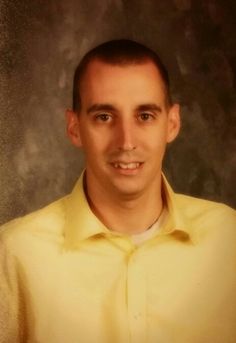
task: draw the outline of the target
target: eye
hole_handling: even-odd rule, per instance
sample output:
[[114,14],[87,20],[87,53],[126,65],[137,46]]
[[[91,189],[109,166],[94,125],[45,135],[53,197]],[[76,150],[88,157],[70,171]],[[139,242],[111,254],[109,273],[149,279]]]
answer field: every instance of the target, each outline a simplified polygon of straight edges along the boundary
[[147,112],[143,112],[138,115],[140,116],[138,116],[140,121],[150,121],[155,119],[155,116],[151,113]]
[[95,117],[96,120],[99,121],[106,122],[111,120],[111,115],[106,113],[99,113],[101,114],[97,114]]

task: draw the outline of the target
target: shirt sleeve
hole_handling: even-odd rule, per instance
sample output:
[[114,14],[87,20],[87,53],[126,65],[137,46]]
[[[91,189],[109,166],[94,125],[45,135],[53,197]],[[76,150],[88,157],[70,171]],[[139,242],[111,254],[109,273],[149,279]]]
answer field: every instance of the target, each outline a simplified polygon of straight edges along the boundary
[[16,257],[12,255],[7,247],[7,245],[0,235],[0,343],[20,343],[24,341],[23,336],[24,329],[23,310],[23,303],[21,298],[18,273],[17,266]]

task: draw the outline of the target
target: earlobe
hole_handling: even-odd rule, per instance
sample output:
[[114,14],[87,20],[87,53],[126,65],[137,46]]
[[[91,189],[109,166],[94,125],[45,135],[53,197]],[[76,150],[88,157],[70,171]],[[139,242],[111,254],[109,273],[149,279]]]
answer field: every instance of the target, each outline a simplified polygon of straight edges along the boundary
[[180,108],[179,104],[174,104],[170,109],[168,115],[168,128],[167,139],[167,143],[169,143],[173,141],[177,136],[180,130],[181,123],[180,118]]
[[67,124],[66,128],[67,130],[67,134],[73,145],[77,146],[75,147],[80,147],[82,146],[79,128],[79,122],[78,115],[73,111],[69,109],[67,109],[66,112],[66,120]]

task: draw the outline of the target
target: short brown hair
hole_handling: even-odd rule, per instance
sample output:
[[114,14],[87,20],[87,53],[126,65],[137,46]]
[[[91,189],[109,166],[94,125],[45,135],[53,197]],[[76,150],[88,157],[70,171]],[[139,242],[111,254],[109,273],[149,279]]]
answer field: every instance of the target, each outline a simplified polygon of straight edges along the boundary
[[74,74],[73,89],[73,109],[76,113],[80,110],[81,106],[81,101],[79,91],[80,83],[83,76],[89,64],[94,60],[99,60],[105,63],[115,65],[121,65],[140,64],[148,61],[152,61],[157,68],[161,76],[164,83],[166,94],[166,99],[168,104],[171,105],[171,100],[169,78],[168,72],[157,53],[144,45],[132,40],[124,39],[118,40],[112,40],[104,43],[94,48],[86,53],[78,65],[76,69]]

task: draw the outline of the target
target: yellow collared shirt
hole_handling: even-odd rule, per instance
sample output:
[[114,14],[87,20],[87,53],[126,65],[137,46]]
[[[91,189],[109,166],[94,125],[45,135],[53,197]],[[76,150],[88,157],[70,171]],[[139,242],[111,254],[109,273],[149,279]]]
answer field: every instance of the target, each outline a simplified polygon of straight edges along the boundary
[[137,247],[128,236],[116,235],[103,225],[90,210],[83,189],[81,177],[71,194],[55,202],[43,209],[4,225],[0,232],[0,343],[121,343],[236,343],[236,212],[227,206],[174,193],[163,177],[163,186],[167,204],[168,218],[154,236]]

